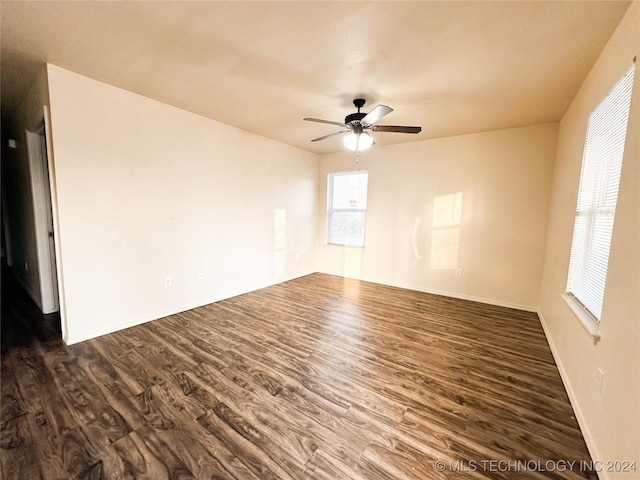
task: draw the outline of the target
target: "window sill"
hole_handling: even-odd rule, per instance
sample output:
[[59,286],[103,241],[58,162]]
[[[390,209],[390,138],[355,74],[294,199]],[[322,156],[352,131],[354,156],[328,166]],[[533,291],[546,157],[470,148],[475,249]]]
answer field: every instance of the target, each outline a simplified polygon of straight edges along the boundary
[[599,325],[590,314],[586,312],[572,296],[565,294],[561,294],[561,297],[567,306],[580,323],[585,330],[591,337],[594,345],[598,343],[601,337],[599,331]]
[[364,250],[364,245],[360,246],[361,245],[353,245],[334,243],[327,242],[323,244],[325,245],[323,246],[338,247],[343,247],[347,248],[360,249]]

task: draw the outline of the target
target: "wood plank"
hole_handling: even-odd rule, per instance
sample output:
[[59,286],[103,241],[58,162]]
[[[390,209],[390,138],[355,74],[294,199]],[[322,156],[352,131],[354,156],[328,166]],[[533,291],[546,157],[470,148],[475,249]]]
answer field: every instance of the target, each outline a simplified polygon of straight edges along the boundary
[[37,479],[42,477],[38,461],[37,461],[39,453],[37,447],[33,441],[29,428],[29,413],[2,419],[0,430],[0,469],[3,480],[26,479]]
[[[2,478],[98,478],[125,479],[216,478],[243,479],[508,479],[516,477],[510,472],[453,469],[480,460],[590,460],[587,451],[536,314],[321,274],[313,274],[68,347],[51,337],[50,326],[38,335],[31,330],[40,322],[31,308],[20,325],[20,307],[9,310],[18,324],[3,327],[1,448]],[[518,478],[597,479],[595,472],[525,472],[517,472]],[[441,472],[435,468],[439,459],[449,467]]]

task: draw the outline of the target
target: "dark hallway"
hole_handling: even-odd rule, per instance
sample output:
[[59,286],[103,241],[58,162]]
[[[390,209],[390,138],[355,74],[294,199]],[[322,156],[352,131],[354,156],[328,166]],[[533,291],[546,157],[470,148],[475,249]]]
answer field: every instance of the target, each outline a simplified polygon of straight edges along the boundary
[[3,262],[2,268],[1,315],[1,334],[0,341],[2,354],[8,353],[12,347],[30,345],[39,341],[46,349],[48,343],[54,340],[62,341],[61,326],[59,312],[46,315],[42,314],[34,302],[14,278],[9,267]]

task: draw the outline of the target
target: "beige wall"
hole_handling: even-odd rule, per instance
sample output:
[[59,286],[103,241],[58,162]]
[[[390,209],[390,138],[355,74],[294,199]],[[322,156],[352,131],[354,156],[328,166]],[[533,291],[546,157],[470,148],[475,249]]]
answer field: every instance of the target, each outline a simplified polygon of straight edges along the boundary
[[[531,310],[535,310],[538,301],[553,161],[556,147],[557,123],[373,148],[361,154],[357,165],[353,153],[324,154],[321,159],[319,209],[326,208],[326,177],[328,172],[361,168],[369,170],[369,188],[365,248],[361,249],[326,245],[326,214],[319,215],[319,269],[324,272],[355,277],[371,281]],[[434,214],[434,203],[445,207],[451,195],[462,191],[462,209],[460,225],[436,226],[440,214]],[[456,268],[461,269],[461,277],[454,276]]]
[[[353,154],[343,152],[320,157],[49,65],[49,93],[45,75],[34,87],[18,115],[12,134],[23,147],[20,130],[35,120],[36,111],[51,98],[57,196],[59,256],[63,267],[66,341],[72,343],[318,270],[372,281],[538,311],[594,459],[601,460],[639,460],[640,442],[640,234],[639,163],[640,99],[637,75],[630,124],[623,171],[599,344],[595,345],[559,298],[565,286],[574,210],[587,114],[639,53],[640,4],[634,3],[560,124],[547,124],[375,148],[362,154],[357,165]],[[345,248],[325,244],[326,173],[359,168],[370,171],[366,248]],[[9,195],[22,218],[11,226],[16,264],[36,255],[26,232],[31,213],[23,152],[10,153],[18,179]],[[462,204],[460,223],[434,226],[438,205],[446,210],[448,198],[461,192]],[[38,285],[31,273],[17,271],[25,285]],[[606,373],[601,393],[598,378],[598,368]],[[174,286],[165,290],[163,282],[170,275]]]
[[[634,2],[571,104],[560,125],[557,155],[554,176],[539,312],[570,397],[594,460],[608,461],[621,460],[635,460],[640,465],[640,198],[640,71],[636,73],[610,256],[606,290],[600,328],[601,341],[596,345],[559,296],[565,290],[576,201],[588,114],[629,67],[634,56],[640,54],[640,4]],[[601,478],[637,478],[638,473],[618,475],[602,471]],[[598,369],[605,374],[601,392]]]
[[[43,70],[16,112],[12,112],[12,121],[8,123],[3,140],[2,178],[3,200],[7,202],[6,209],[8,217],[6,227],[8,229],[11,266],[16,277],[36,303],[41,306],[42,302],[39,276],[38,257],[35,226],[34,205],[30,173],[29,159],[25,129],[34,130],[43,119],[43,105],[49,105],[46,70]],[[10,149],[5,146],[7,138],[16,139],[17,149]]]
[[[63,266],[68,344],[315,271],[316,211],[318,165],[317,156],[73,73],[48,65],[59,224],[60,256]],[[164,289],[164,277],[172,276],[173,288]]]

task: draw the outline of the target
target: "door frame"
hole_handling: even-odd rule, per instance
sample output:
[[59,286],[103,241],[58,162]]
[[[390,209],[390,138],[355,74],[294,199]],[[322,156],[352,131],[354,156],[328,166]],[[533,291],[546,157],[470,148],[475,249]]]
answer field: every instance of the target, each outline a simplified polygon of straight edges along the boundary
[[[60,247],[57,199],[49,110],[47,106],[43,106],[43,110],[30,129],[25,129],[27,144],[34,213],[34,219],[41,299],[41,311],[46,314],[60,311],[63,339],[66,339],[66,313],[64,309]],[[49,229],[52,224],[53,243],[50,240]]]

